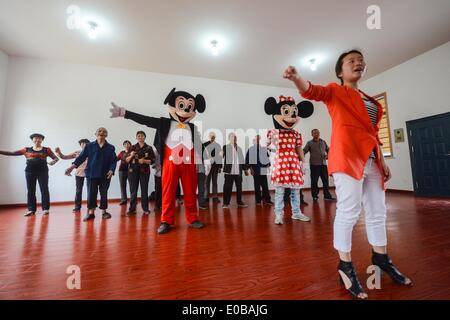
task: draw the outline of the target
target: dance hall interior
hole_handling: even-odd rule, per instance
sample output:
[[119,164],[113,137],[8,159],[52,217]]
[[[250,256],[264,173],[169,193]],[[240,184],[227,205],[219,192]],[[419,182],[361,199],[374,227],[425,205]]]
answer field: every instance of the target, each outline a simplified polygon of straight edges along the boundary
[[260,303],[277,300],[450,300],[450,2],[446,0],[352,0],[280,1],[258,0],[169,0],[0,0],[0,300],[174,300],[205,301],[253,300]]

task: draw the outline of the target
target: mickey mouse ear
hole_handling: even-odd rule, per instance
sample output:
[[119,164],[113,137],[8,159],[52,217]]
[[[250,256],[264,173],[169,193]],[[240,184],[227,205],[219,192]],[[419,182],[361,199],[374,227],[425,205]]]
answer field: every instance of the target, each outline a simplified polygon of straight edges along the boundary
[[299,117],[303,118],[307,118],[311,116],[313,114],[314,110],[314,106],[312,102],[308,101],[302,101],[297,105],[299,114],[298,113]]
[[170,101],[176,90],[176,88],[173,88],[166,98],[164,102],[164,104],[168,104]]

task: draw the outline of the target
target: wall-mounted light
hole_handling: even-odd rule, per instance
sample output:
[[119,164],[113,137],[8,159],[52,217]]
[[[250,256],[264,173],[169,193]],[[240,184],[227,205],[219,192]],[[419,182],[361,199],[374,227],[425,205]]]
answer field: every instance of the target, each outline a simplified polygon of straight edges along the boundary
[[88,37],[93,40],[94,40],[97,38],[98,32],[98,25],[96,22],[92,21],[88,21],[87,24],[87,29]]
[[315,71],[317,70],[317,66],[316,59],[314,58],[312,59],[310,59],[309,62],[311,71]]
[[219,44],[217,40],[211,40],[210,45],[211,53],[213,56],[217,56],[219,53],[219,49],[218,44]]

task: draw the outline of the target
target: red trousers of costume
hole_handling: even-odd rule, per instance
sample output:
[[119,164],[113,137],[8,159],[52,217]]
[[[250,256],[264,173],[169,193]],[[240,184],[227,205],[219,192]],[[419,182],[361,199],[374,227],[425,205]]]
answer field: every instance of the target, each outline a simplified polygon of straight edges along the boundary
[[190,150],[184,148],[170,149],[166,144],[164,151],[164,157],[162,171],[162,212],[161,221],[173,225],[175,222],[175,210],[176,192],[179,180],[181,179],[181,181],[184,197],[185,214],[187,222],[190,224],[198,220],[196,191],[197,189],[197,172],[194,157],[194,149]]

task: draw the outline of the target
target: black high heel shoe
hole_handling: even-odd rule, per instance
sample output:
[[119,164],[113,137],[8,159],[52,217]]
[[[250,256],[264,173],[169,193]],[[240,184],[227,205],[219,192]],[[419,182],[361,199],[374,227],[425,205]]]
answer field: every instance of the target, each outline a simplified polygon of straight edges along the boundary
[[393,281],[399,284],[403,285],[408,286],[412,285],[412,281],[400,272],[393,264],[391,258],[387,254],[383,254],[377,253],[372,250],[372,263],[377,266],[383,271],[389,275]]
[[354,268],[352,262],[347,262],[340,260],[338,267],[339,278],[341,282],[345,287],[347,291],[351,294],[353,298],[358,299],[365,300],[369,297],[361,297],[361,294],[366,294],[357,276]]

